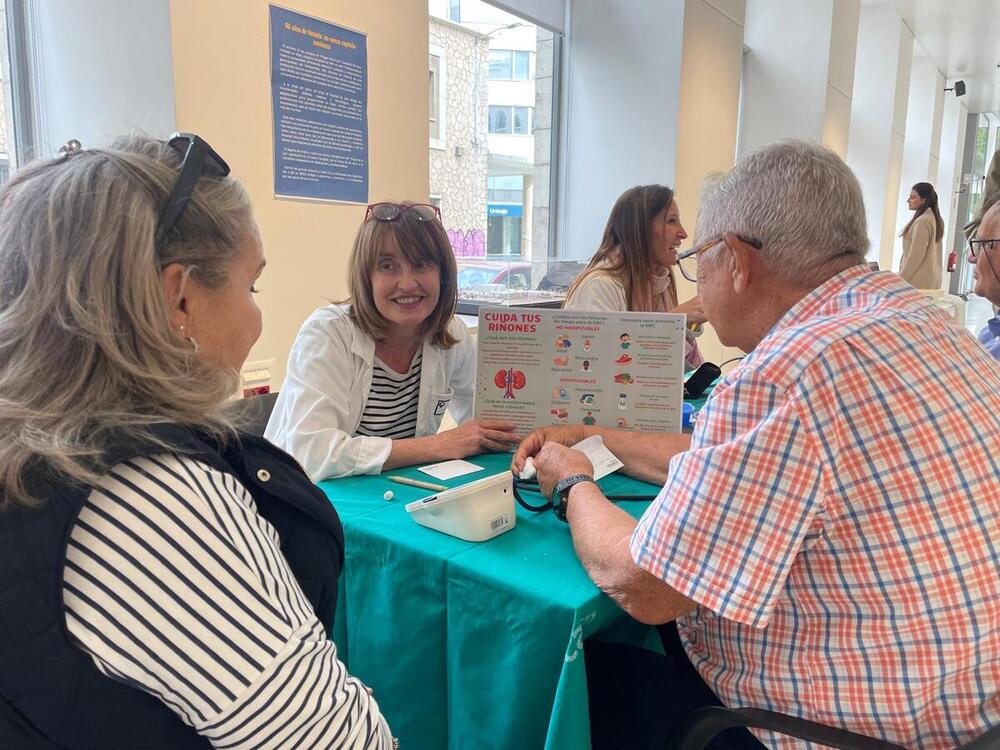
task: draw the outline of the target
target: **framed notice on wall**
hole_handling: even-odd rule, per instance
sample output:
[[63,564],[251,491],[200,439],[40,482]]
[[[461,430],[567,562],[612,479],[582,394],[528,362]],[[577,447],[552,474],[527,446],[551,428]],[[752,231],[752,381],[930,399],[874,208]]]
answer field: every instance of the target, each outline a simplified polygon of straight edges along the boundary
[[478,316],[478,359],[475,418],[500,419],[513,422],[521,434],[537,427],[559,424],[585,424],[658,432],[681,432],[686,315],[641,313],[603,313],[559,310],[482,307]]
[[274,166],[274,190],[275,196],[368,203],[369,151],[367,101],[368,76],[366,35],[358,32],[276,6],[269,6]]

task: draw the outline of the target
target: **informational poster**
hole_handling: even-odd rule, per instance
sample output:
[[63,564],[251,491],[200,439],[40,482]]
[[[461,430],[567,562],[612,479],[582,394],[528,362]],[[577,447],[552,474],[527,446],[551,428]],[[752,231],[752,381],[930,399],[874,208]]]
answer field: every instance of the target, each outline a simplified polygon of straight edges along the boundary
[[478,325],[478,360],[475,417],[513,421],[521,435],[541,425],[584,424],[657,432],[681,432],[686,316],[673,314],[609,313],[498,307],[480,307]]
[[369,159],[367,100],[368,76],[366,35],[275,6],[270,7],[272,109],[273,113],[275,195],[281,197],[321,199],[361,203],[368,203]]

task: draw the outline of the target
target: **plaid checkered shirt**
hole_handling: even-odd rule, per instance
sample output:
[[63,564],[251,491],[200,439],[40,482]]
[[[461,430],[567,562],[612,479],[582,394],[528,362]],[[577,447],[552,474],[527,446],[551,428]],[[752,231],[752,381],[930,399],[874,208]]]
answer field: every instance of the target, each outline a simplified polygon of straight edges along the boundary
[[[689,657],[725,705],[766,708],[883,738],[910,748],[954,748],[1000,722],[1000,367],[973,337],[897,276],[860,266],[833,277],[790,309],[749,356],[717,386],[697,421],[690,450],[672,459],[666,484],[635,529],[630,549],[637,564],[699,604],[677,623]],[[760,740],[775,748],[804,746],[779,734],[759,733]]]

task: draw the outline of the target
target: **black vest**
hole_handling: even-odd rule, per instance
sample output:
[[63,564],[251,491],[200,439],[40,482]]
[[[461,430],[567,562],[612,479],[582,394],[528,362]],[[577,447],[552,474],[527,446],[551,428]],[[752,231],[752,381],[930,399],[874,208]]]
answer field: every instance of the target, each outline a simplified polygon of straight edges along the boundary
[[[67,632],[62,601],[62,577],[68,536],[91,488],[29,471],[29,490],[47,500],[39,510],[17,508],[0,514],[0,747],[4,750],[59,747],[83,750],[211,748],[209,741],[199,736],[154,696],[101,675],[90,657],[75,645]],[[327,498],[308,478],[293,459],[261,438],[245,436],[226,446],[179,427],[163,427],[157,433],[181,452],[235,477],[251,492],[260,515],[273,525],[279,535],[282,551],[301,587],[329,634],[332,628],[337,598],[337,582],[344,560],[343,532],[338,515]],[[109,466],[125,460],[165,452],[159,447],[121,442],[108,449],[104,457]]]

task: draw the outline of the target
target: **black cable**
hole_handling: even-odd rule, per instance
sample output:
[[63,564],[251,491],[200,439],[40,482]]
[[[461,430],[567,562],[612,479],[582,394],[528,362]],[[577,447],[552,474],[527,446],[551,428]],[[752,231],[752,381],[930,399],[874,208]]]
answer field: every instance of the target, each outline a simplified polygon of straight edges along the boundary
[[[532,512],[542,512],[552,508],[552,502],[547,500],[543,505],[531,505],[521,496],[521,491],[542,495],[537,480],[525,480],[514,477],[512,490],[515,500],[524,508]],[[637,494],[635,495],[608,495],[604,496],[611,502],[632,501],[653,501],[657,495],[647,495]]]

